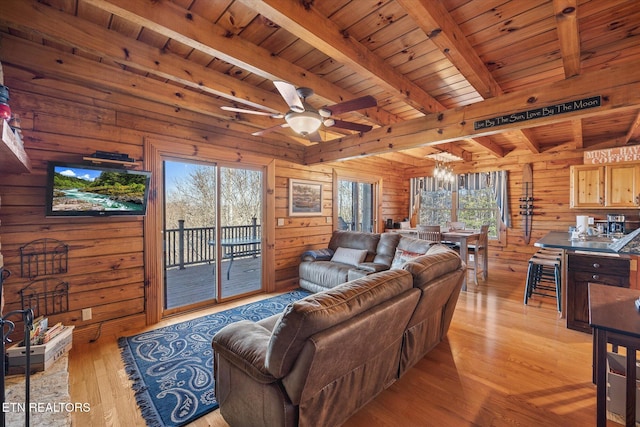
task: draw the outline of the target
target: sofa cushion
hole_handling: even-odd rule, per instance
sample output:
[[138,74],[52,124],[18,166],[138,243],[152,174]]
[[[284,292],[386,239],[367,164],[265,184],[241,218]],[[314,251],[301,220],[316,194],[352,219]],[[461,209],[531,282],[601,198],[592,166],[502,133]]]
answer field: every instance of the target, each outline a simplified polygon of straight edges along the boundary
[[414,279],[414,284],[422,284],[427,283],[445,274],[460,268],[462,261],[458,253],[444,245],[440,244],[435,244],[423,255],[415,258],[405,263],[401,268],[410,272]]
[[367,256],[366,261],[372,261],[375,255],[378,244],[381,234],[350,231],[340,230],[333,231],[333,233],[328,245],[329,248],[334,251],[339,247],[357,249],[366,249],[368,253]]
[[[301,280],[305,280],[312,283],[321,284],[323,288],[331,288],[348,281],[348,271],[353,268],[352,266],[345,264],[328,261],[316,261],[314,262],[302,262],[299,267],[299,276]],[[317,289],[309,289],[315,292]]]
[[423,254],[427,253],[427,252],[435,243],[432,241],[417,238],[408,236],[402,236],[397,244],[397,248],[407,251]]
[[367,255],[367,249],[357,249],[338,247],[331,259],[332,262],[337,262],[354,266],[358,266],[362,262],[363,262]]
[[266,363],[268,371],[277,378],[281,378],[288,373],[307,339],[311,336],[343,322],[413,287],[412,277],[408,272],[401,270],[389,270],[344,283],[331,289],[308,296],[287,306],[274,328],[269,344],[266,357]]
[[395,255],[391,264],[391,268],[395,269],[397,268],[401,268],[404,263],[425,254],[423,253],[419,253],[408,251],[401,249],[395,249]]
[[380,239],[376,251],[376,255],[373,261],[377,264],[385,265],[387,269],[390,268],[393,259],[395,255],[395,251],[402,236],[398,233],[391,232],[387,232],[380,235]]

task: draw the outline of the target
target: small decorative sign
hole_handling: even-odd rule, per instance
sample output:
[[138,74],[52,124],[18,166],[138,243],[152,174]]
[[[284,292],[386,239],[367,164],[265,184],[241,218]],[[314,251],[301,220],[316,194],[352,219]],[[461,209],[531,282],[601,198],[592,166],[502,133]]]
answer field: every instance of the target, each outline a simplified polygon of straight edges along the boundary
[[584,164],[601,164],[616,163],[640,161],[640,145],[633,146],[627,146],[617,147],[592,151],[585,151],[583,155],[584,160]]
[[576,100],[515,113],[485,119],[474,122],[474,130],[479,130],[507,124],[515,123],[577,111],[601,106],[601,95],[592,97]]

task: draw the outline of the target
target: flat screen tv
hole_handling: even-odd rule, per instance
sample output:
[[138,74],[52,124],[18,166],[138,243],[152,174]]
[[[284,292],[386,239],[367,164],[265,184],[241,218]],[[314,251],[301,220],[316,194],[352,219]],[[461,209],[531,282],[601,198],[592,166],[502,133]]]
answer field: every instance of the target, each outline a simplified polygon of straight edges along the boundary
[[138,171],[92,164],[77,164],[53,162],[49,162],[47,176],[46,203],[46,216],[119,216],[128,215],[138,216],[145,215],[147,203],[151,173],[147,171]]

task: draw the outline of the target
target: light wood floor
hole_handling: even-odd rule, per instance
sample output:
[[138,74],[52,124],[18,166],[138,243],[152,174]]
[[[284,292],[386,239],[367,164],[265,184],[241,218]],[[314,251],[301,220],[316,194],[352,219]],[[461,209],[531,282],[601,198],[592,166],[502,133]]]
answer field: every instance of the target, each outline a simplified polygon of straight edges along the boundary
[[[404,376],[351,418],[345,425],[349,427],[400,426],[595,426],[595,387],[591,382],[591,361],[592,341],[590,335],[566,329],[564,319],[558,319],[554,299],[534,297],[528,306],[523,305],[523,274],[490,270],[489,279],[476,287],[471,280],[468,291],[461,294],[447,339],[431,352]],[[70,386],[72,402],[90,402],[90,412],[74,414],[74,426],[145,426],[123,367],[115,337],[102,336],[95,344],[75,345],[70,354]],[[227,426],[217,410],[193,422],[190,427]],[[218,311],[242,303],[234,302],[206,312]],[[201,312],[171,320],[176,321],[205,314]]]

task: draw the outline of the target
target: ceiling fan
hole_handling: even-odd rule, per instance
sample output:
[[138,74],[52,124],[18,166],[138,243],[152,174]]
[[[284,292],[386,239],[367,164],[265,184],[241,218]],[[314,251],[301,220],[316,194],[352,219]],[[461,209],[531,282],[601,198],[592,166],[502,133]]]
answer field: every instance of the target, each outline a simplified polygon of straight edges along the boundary
[[240,108],[223,106],[222,109],[227,111],[268,116],[274,118],[285,118],[285,123],[255,132],[251,135],[260,136],[281,128],[291,127],[297,133],[315,142],[322,141],[317,131],[321,125],[362,132],[366,132],[372,129],[372,126],[335,119],[333,116],[352,111],[376,106],[377,102],[375,98],[369,95],[316,109],[307,103],[306,99],[314,94],[312,89],[304,87],[297,88],[292,84],[282,81],[274,81],[275,86],[289,107],[289,111],[285,114],[262,111],[249,110]]

